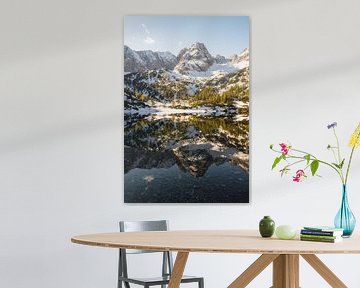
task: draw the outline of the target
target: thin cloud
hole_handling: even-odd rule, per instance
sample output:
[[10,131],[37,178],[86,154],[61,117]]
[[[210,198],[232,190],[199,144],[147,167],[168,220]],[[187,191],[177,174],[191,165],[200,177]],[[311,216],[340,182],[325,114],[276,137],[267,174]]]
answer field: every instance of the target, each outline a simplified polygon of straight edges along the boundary
[[141,26],[145,32],[145,33],[149,35],[150,33],[150,32],[146,25],[145,24],[141,24]]
[[145,43],[149,45],[156,43],[154,42],[156,41],[152,38],[148,36],[144,39],[144,41]]

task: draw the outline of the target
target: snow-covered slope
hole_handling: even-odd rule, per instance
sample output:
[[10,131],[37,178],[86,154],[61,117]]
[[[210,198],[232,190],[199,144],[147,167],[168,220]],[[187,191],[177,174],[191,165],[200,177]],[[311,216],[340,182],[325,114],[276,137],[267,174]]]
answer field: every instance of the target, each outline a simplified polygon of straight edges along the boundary
[[236,67],[239,69],[241,69],[245,67],[249,67],[249,61],[250,59],[249,50],[250,49],[246,48],[239,54],[233,55],[231,58],[231,63]]
[[179,63],[175,66],[174,71],[175,71],[181,74],[188,74],[192,72],[202,72],[207,71],[210,66],[214,63],[214,58],[212,57],[203,43],[196,42],[189,48],[185,48],[180,51],[177,57]]
[[[207,70],[203,71],[190,70],[184,75],[182,76],[186,77],[195,78],[206,80],[206,78],[211,78],[225,75],[226,74],[235,72],[239,70],[239,68],[235,65],[234,65],[229,62],[224,62],[226,63],[220,64],[214,63],[213,65],[209,66]],[[180,73],[175,70],[174,71],[174,72],[180,74]]]
[[191,77],[202,78],[215,77],[220,75],[224,75],[228,73],[232,73],[239,70],[244,68],[249,67],[249,49],[243,50],[240,54],[232,56],[232,58],[228,59],[221,55],[211,56],[207,49],[203,43],[195,43],[189,48],[185,48],[180,51],[178,57],[177,55],[178,63],[174,68],[174,72],[183,75]]
[[169,52],[154,52],[150,50],[140,51],[136,51],[125,45],[124,48],[124,72],[138,72],[148,70],[161,69],[172,70],[177,63],[177,57]]
[[[125,74],[124,79],[124,84],[129,94],[137,94],[137,98],[141,96],[147,100],[144,101],[153,100],[168,103],[177,99],[188,99],[206,87],[211,87],[215,89],[215,91],[222,93],[235,86],[243,86],[245,85],[248,90],[249,76],[249,69],[245,68],[240,70],[235,68],[231,64],[227,63],[228,64],[216,64],[212,65],[212,69],[218,69],[213,71],[209,70],[205,72],[195,72],[204,77],[198,77],[188,75],[184,75],[174,72],[162,70],[154,70],[142,72]],[[206,72],[210,74],[206,78],[205,76]],[[135,93],[129,91],[137,91]],[[222,70],[224,72],[218,72]]]
[[169,105],[173,108],[191,108],[197,106],[206,105],[215,106],[220,103],[225,106],[232,109],[236,106],[236,102],[248,101],[249,87],[249,50],[247,49],[229,59],[217,54],[213,58],[203,43],[195,43],[189,48],[185,48],[181,50],[177,57],[168,52],[139,51],[135,51],[125,46],[125,73],[124,77],[125,101],[125,110],[145,109],[161,105]]
[[155,52],[150,50],[138,51],[132,50],[129,46],[124,46],[124,73],[135,72],[142,72],[150,70],[161,70],[161,69],[169,71],[173,70],[176,74],[185,75],[191,77],[211,77],[215,75],[229,73],[236,71],[249,66],[249,49],[247,48],[243,50],[240,54],[235,54],[229,59],[226,58],[220,55],[212,56],[203,43],[196,42],[189,48],[185,48],[180,51],[177,57],[169,52]]
[[226,59],[225,56],[224,56],[217,54],[214,58],[214,62],[217,64],[224,64],[230,61],[228,60],[230,59]]

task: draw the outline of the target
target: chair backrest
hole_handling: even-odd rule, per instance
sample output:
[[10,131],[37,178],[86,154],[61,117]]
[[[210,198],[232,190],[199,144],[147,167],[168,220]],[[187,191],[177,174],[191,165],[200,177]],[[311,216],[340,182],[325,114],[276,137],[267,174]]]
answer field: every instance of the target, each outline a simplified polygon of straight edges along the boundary
[[122,232],[126,232],[147,231],[167,231],[168,229],[168,221],[166,220],[158,220],[154,221],[121,221],[119,222],[120,226],[120,231]]
[[[162,276],[171,275],[172,271],[173,263],[172,254],[168,251],[163,252],[159,251],[140,250],[132,249],[119,249],[119,266],[118,273],[119,277],[121,276],[128,277],[127,266],[127,259],[126,255],[129,254],[152,253],[163,253],[162,268]],[[160,220],[156,221],[119,221],[120,228],[120,232],[155,231],[167,231],[169,227],[167,220]],[[130,287],[128,282],[124,286]],[[119,280],[118,283],[122,283]],[[118,285],[121,287],[121,284]]]
[[[151,231],[167,231],[169,226],[167,220],[158,220],[154,221],[121,221],[119,222],[120,228],[120,232],[130,232]],[[141,250],[131,249],[130,249],[126,249],[126,254],[130,254],[151,253],[155,253],[160,251]]]

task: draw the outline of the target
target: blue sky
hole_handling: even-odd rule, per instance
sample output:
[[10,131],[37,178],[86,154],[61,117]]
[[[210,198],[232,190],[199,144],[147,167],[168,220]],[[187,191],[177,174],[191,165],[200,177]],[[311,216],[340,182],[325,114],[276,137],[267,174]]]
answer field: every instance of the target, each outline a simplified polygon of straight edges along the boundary
[[231,55],[240,53],[242,50],[249,47],[249,17],[245,16],[125,16],[124,23],[124,44],[135,50],[169,51],[176,55],[182,48],[191,46],[195,42],[203,42],[212,55],[220,54],[227,57]]

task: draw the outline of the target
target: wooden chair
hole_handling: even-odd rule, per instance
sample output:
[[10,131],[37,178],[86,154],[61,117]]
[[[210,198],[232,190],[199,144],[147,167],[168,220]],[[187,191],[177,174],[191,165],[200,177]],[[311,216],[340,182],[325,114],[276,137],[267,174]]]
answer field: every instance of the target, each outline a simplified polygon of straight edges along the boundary
[[[125,288],[130,288],[130,283],[140,285],[145,288],[149,288],[151,286],[160,286],[164,288],[169,282],[173,266],[173,261],[171,252],[167,251],[166,252],[145,250],[125,249],[119,249],[118,282],[118,288],[122,288],[122,284],[124,283]],[[163,253],[162,268],[162,273],[160,277],[144,278],[137,278],[129,277],[127,266],[127,254],[140,254],[143,253]],[[158,221],[120,221],[120,232],[149,231],[168,231],[168,221],[164,220]],[[198,288],[204,288],[204,281],[203,277],[185,276],[182,277],[181,283],[189,283],[198,282]]]

